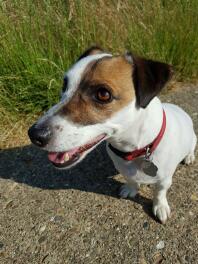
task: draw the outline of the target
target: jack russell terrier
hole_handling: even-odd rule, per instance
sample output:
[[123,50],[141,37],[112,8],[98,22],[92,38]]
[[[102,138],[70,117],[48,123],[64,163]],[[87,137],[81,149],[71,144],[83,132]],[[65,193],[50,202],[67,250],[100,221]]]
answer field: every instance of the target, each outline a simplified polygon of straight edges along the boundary
[[193,127],[192,121],[188,114],[176,105],[170,104],[164,104],[156,97],[172,75],[171,65],[155,61],[143,59],[130,53],[120,56],[114,56],[94,46],[86,51],[66,73],[64,79],[60,102],[54,106],[29,129],[28,133],[31,140],[34,144],[48,151],[48,158],[57,168],[70,168],[80,162],[102,141],[107,140],[107,150],[116,168],[126,179],[126,184],[122,186],[120,193],[121,198],[134,197],[138,191],[139,184],[155,184],[153,204],[153,213],[164,224],[170,215],[170,209],[166,195],[172,181],[172,177],[178,164],[183,160],[187,165],[195,160],[194,153],[197,139]]

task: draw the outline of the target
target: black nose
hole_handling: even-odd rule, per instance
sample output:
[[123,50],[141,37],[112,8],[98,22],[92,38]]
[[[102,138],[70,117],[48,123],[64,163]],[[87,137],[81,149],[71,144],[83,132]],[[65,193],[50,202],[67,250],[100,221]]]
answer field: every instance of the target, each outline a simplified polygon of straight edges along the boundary
[[35,124],[29,128],[28,133],[30,139],[32,143],[40,147],[45,147],[48,143],[52,136],[52,133],[49,127],[47,126],[40,127],[36,124]]

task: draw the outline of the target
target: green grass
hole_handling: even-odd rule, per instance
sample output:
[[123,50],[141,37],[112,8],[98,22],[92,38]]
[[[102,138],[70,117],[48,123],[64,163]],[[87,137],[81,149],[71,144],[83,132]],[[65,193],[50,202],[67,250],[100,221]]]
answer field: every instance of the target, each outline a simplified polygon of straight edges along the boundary
[[17,120],[22,116],[30,117],[45,110],[57,101],[62,82],[61,80],[64,72],[75,60],[83,50],[93,43],[97,43],[114,53],[123,52],[130,49],[143,56],[173,64],[175,68],[175,79],[181,80],[197,79],[198,75],[198,0],[134,0],[118,1],[114,0],[104,1],[96,1],[78,0],[74,1],[58,0],[10,0],[4,1],[0,0],[0,119],[11,116]]

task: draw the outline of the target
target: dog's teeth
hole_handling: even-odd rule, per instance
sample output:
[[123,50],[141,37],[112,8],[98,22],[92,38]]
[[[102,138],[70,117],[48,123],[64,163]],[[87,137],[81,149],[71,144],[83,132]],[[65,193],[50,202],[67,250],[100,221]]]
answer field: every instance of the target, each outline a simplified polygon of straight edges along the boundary
[[68,161],[69,159],[69,155],[66,153],[64,157],[64,162]]

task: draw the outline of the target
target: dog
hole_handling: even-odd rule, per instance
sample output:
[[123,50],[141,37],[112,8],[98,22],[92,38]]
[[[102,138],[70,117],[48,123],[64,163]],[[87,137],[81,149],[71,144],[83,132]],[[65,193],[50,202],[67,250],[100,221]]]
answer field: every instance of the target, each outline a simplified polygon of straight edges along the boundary
[[120,196],[124,198],[136,196],[140,184],[155,184],[153,203],[153,214],[164,224],[170,215],[170,209],[167,199],[167,192],[172,183],[172,177],[179,163],[183,161],[188,165],[195,160],[194,152],[197,140],[193,127],[192,121],[188,114],[176,105],[161,102],[157,96],[172,76],[173,71],[171,66],[165,63],[145,59],[128,52],[124,55],[114,56],[98,47],[92,47],[85,51],[64,76],[63,86],[60,101],[50,109],[34,124],[30,128],[28,132],[31,142],[41,148],[48,151],[48,158],[57,168],[71,168],[84,159],[88,153],[105,140],[107,141],[107,150],[117,170],[125,177],[126,181],[120,191]]

